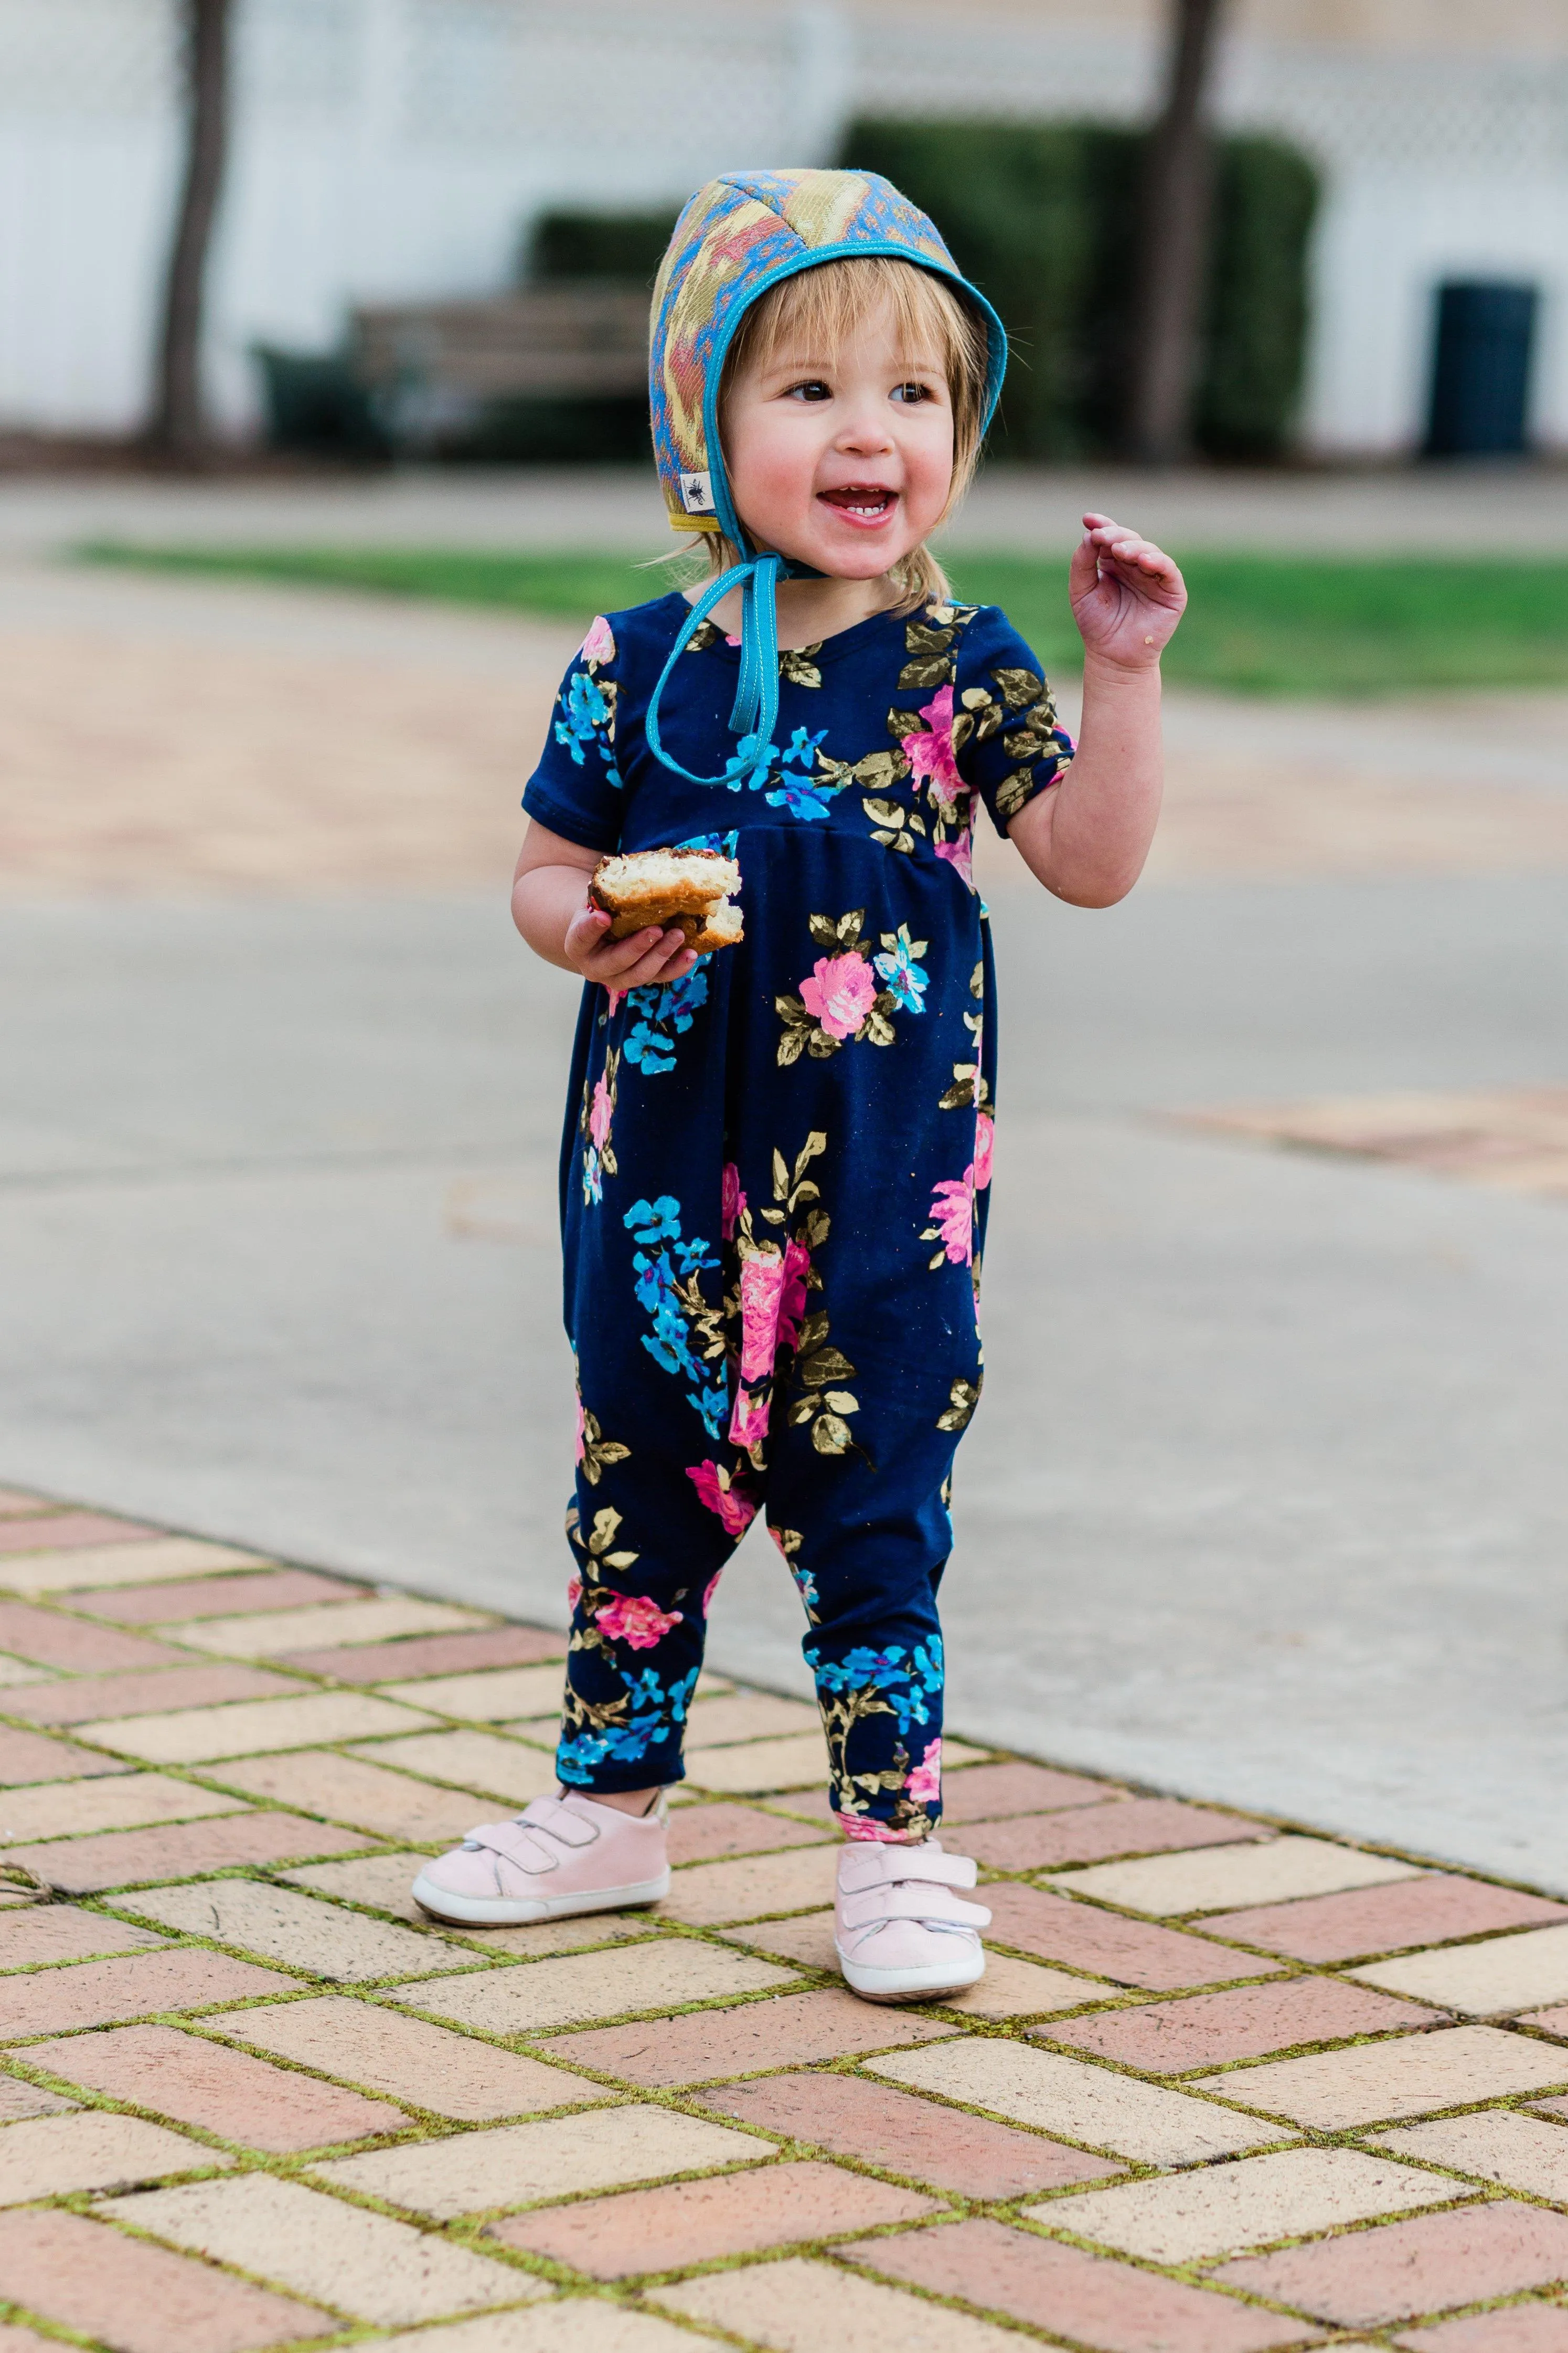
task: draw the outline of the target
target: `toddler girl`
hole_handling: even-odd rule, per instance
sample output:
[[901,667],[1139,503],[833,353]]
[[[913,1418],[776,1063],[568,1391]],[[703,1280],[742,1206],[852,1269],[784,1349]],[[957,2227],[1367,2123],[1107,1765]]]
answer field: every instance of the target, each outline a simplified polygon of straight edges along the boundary
[[[549,742],[523,799],[531,822],[514,887],[515,921],[537,954],[584,978],[562,1169],[566,1320],[580,1378],[573,1622],[558,1772],[563,1790],[424,1868],[414,1894],[437,1916],[472,1925],[654,1902],[668,1888],[663,1788],[677,1780],[714,1586],[759,1511],[800,1590],[841,1830],[836,1940],[847,1983],[871,2000],[930,1999],[983,1973],[974,1864],[940,1848],[942,1658],[936,1595],[951,1544],[950,1468],[982,1380],[975,1305],[992,1155],[996,1024],[990,941],[971,865],[979,805],[1049,891],[1078,905],[1109,905],[1132,887],[1152,839],[1160,796],[1159,658],[1185,602],[1173,562],[1102,515],[1088,515],[1068,585],[1086,649],[1082,741],[1075,757],[1032,652],[997,609],[957,604],[926,543],[971,477],[1006,360],[1003,329],[925,218],[882,179],[827,170],[728,174],[695,195],[679,221],[655,290],[650,371],[656,453],[675,529],[701,534],[716,575],[699,596],[675,593],[595,622],[564,681]],[[699,845],[739,860],[744,942],[698,958],[677,928],[613,942],[584,886],[602,853]]]

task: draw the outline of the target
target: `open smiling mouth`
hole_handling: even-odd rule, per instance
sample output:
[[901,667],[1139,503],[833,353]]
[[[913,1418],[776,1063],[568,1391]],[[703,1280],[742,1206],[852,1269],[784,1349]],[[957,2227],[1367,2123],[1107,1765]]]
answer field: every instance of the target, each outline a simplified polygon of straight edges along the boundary
[[892,514],[900,493],[885,486],[852,484],[817,493],[818,498],[849,521],[860,525],[879,523]]

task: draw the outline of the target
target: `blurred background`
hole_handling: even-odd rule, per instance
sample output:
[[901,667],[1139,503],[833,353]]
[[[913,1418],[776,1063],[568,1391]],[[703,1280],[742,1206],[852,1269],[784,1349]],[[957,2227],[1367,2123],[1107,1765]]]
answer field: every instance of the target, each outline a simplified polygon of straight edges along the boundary
[[[574,989],[521,950],[505,911],[521,795],[563,669],[590,617],[663,591],[668,535],[647,457],[643,370],[648,284],[679,204],[714,171],[788,161],[884,170],[930,209],[1015,336],[1016,365],[982,479],[942,544],[961,596],[1005,603],[1077,708],[1065,563],[1086,504],[1117,512],[1179,554],[1194,599],[1167,665],[1168,808],[1144,883],[1121,909],[1089,914],[1045,900],[999,842],[983,860],[1004,983],[997,1186],[984,1295],[989,1390],[960,1460],[949,1616],[954,1730],[1568,1888],[1568,5],[1548,0],[922,0],[718,8],[699,0],[0,0],[0,1480],[560,1623],[572,1388],[560,1323],[554,1166]],[[793,1590],[750,1542],[715,1606],[715,1663],[804,1690]]]

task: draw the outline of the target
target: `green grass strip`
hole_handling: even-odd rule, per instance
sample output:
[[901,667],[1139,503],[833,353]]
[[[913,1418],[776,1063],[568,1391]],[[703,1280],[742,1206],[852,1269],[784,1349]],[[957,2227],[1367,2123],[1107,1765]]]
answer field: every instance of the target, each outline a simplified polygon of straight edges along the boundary
[[[1568,686],[1568,561],[1516,561],[1468,556],[1317,557],[1205,551],[1183,559],[1192,603],[1164,662],[1172,681],[1248,695],[1370,697],[1404,692]],[[622,608],[667,592],[668,574],[611,553],[510,553],[470,549],[152,546],[104,540],[77,548],[77,560],[161,572],[330,586],[585,622],[595,612]],[[975,551],[952,558],[956,592],[967,600],[1001,605],[1052,671],[1078,670],[1082,652],[1068,604],[1065,559]]]

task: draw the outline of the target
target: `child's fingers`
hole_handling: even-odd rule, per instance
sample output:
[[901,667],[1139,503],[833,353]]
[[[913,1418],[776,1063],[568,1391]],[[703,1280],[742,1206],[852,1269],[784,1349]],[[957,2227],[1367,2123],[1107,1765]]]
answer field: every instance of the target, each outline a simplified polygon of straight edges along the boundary
[[672,967],[679,962],[685,951],[685,934],[678,928],[665,932],[655,926],[619,942],[607,942],[578,960],[586,978],[623,989],[642,987],[674,976]]

